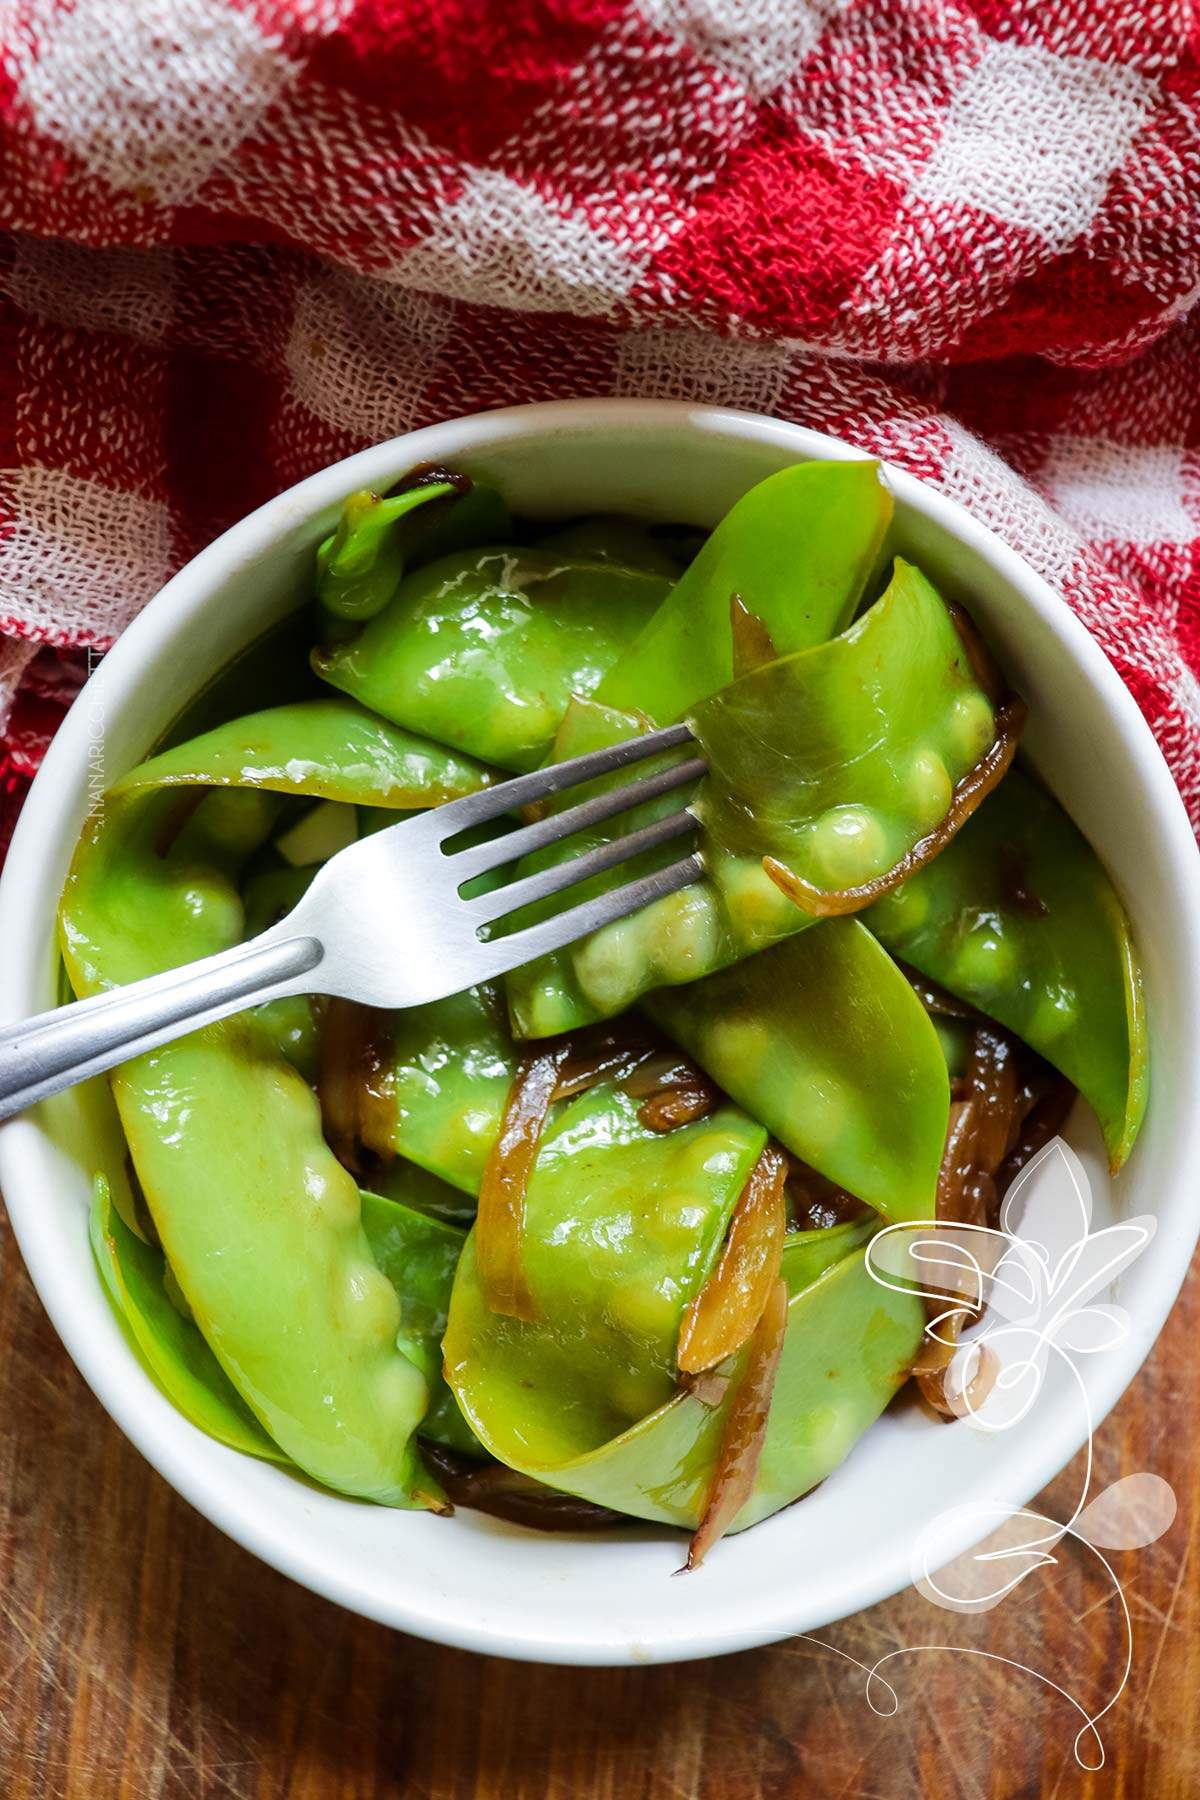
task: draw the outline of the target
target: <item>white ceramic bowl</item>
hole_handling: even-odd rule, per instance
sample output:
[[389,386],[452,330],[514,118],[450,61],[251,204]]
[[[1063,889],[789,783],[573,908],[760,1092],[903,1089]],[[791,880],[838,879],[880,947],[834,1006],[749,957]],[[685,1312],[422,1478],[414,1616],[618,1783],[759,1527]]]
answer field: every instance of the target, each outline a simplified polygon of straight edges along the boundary
[[[176,1414],[132,1356],[93,1269],[86,1225],[90,1169],[102,1161],[100,1110],[70,1095],[0,1130],[0,1179],[27,1268],[68,1351],[108,1412],[166,1479],[211,1520],[267,1562],[352,1610],[435,1640],[532,1660],[605,1664],[688,1658],[730,1651],[812,1629],[883,1598],[908,1582],[914,1539],[953,1498],[1023,1504],[1063,1466],[1087,1435],[1078,1392],[1051,1380],[1026,1424],[997,1439],[929,1423],[910,1407],[885,1415],[813,1497],[721,1546],[697,1575],[673,1581],[681,1540],[650,1529],[617,1540],[540,1536],[464,1511],[450,1521],[340,1499],[212,1442]],[[27,801],[0,885],[0,1006],[6,1019],[47,1008],[55,998],[54,909],[95,774],[110,782],[141,758],[187,699],[237,651],[300,599],[310,577],[312,552],[350,490],[385,487],[412,464],[433,458],[494,479],[519,511],[544,515],[614,510],[711,526],[751,484],[789,462],[851,457],[850,448],[814,432],[750,415],[668,403],[597,402],[531,406],[455,421],[396,439],[312,476],[235,526],[169,582],[102,663],[61,728]],[[886,472],[896,500],[896,543],[949,592],[967,599],[1032,712],[1026,748],[1109,866],[1130,909],[1145,966],[1154,1057],[1151,1105],[1137,1149],[1110,1192],[1087,1125],[1071,1135],[1095,1176],[1101,1211],[1155,1213],[1158,1235],[1119,1286],[1135,1327],[1121,1349],[1082,1360],[1091,1412],[1098,1422],[1130,1381],[1158,1333],[1186,1269],[1200,1222],[1200,1116],[1193,1073],[1200,1065],[1200,973],[1193,922],[1200,916],[1200,862],[1186,816],[1155,743],[1121,681],[1064,603],[1024,563],[963,510],[904,473]],[[968,1547],[951,1527],[943,1536],[946,1556]]]

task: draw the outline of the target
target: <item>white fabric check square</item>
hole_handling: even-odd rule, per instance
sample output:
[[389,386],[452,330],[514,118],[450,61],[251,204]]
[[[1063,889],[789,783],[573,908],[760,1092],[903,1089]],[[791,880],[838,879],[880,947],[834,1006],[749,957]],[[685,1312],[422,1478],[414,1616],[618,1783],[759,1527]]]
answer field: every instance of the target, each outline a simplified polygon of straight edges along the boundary
[[49,11],[38,57],[23,75],[22,90],[39,130],[67,146],[90,172],[120,191],[144,191],[162,203],[179,204],[194,195],[209,175],[254,128],[295,72],[277,40],[263,33],[249,14],[232,8],[223,0],[81,0],[70,12]]
[[972,207],[1037,235],[1053,247],[1065,248],[1087,228],[1104,196],[1110,175],[1120,165],[1160,92],[1156,83],[1132,68],[1098,62],[1086,57],[1057,55],[1033,45],[990,43],[952,100],[941,136],[919,177],[916,191],[925,201]]
[[1184,451],[1172,445],[1130,446],[1094,438],[1065,436],[1055,439],[1039,477],[1053,506],[1091,542],[1160,543],[1188,544],[1200,528],[1200,516],[1193,517],[1184,503]]

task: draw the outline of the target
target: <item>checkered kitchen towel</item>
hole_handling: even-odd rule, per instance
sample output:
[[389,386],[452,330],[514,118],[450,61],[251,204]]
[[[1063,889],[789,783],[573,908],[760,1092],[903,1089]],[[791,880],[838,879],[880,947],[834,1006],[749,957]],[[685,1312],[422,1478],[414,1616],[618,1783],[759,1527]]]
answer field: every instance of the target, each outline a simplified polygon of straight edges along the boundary
[[0,6],[0,683],[9,816],[85,667],[181,562],[232,520],[321,463],[424,421],[516,401],[583,394],[672,396],[749,407],[824,428],[901,464],[967,504],[1032,561],[1074,604],[1131,686],[1200,819],[1200,313],[1200,48],[1191,0],[293,0],[6,0]]

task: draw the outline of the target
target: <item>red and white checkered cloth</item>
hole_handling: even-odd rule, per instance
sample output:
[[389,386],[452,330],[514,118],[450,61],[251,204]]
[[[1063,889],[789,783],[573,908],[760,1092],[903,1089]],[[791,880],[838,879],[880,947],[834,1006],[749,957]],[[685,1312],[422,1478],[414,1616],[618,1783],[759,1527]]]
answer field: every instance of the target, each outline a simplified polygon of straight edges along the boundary
[[1130,684],[1200,819],[1200,315],[1188,313],[1200,289],[1200,53],[1193,0],[292,0],[6,0],[0,15],[0,698],[10,814],[85,666],[182,562],[237,516],[322,463],[424,421],[515,401],[585,394],[674,396],[747,407],[821,427],[895,460],[967,504],[1032,561],[1077,608]]

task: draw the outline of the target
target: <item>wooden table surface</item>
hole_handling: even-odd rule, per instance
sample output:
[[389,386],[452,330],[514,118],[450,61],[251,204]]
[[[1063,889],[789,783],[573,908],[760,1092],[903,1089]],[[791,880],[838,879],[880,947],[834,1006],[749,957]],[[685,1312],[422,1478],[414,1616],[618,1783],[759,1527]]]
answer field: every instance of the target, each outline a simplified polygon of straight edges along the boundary
[[[831,1650],[800,1641],[704,1663],[613,1671],[531,1667],[437,1648],[349,1616],[257,1563],[180,1501],[103,1415],[45,1320],[5,1224],[0,1237],[0,1789],[6,1800],[208,1800],[385,1800],[775,1800],[776,1796],[867,1797],[1178,1796],[1200,1795],[1200,1570],[1197,1565],[1195,1282],[1185,1292],[1150,1363],[1098,1436],[1097,1489],[1120,1474],[1151,1468],[1173,1483],[1181,1505],[1173,1529],[1152,1548],[1113,1556],[1134,1624],[1134,1667],[1127,1691],[1102,1726],[1109,1762],[1099,1775],[1082,1775],[1071,1757],[1078,1720],[1067,1701],[1032,1676],[982,1658],[934,1650],[888,1665],[902,1706],[890,1719],[869,1710],[859,1670]],[[1087,1553],[1064,1550],[1058,1567],[1034,1576],[993,1613],[964,1619],[933,1608],[911,1591],[820,1634],[831,1645],[866,1664],[898,1646],[940,1641],[1006,1656],[1043,1670],[1095,1708],[1116,1688],[1125,1651],[1118,1606]],[[1047,1509],[1066,1517],[1081,1474],[1076,1464],[1049,1490]]]

